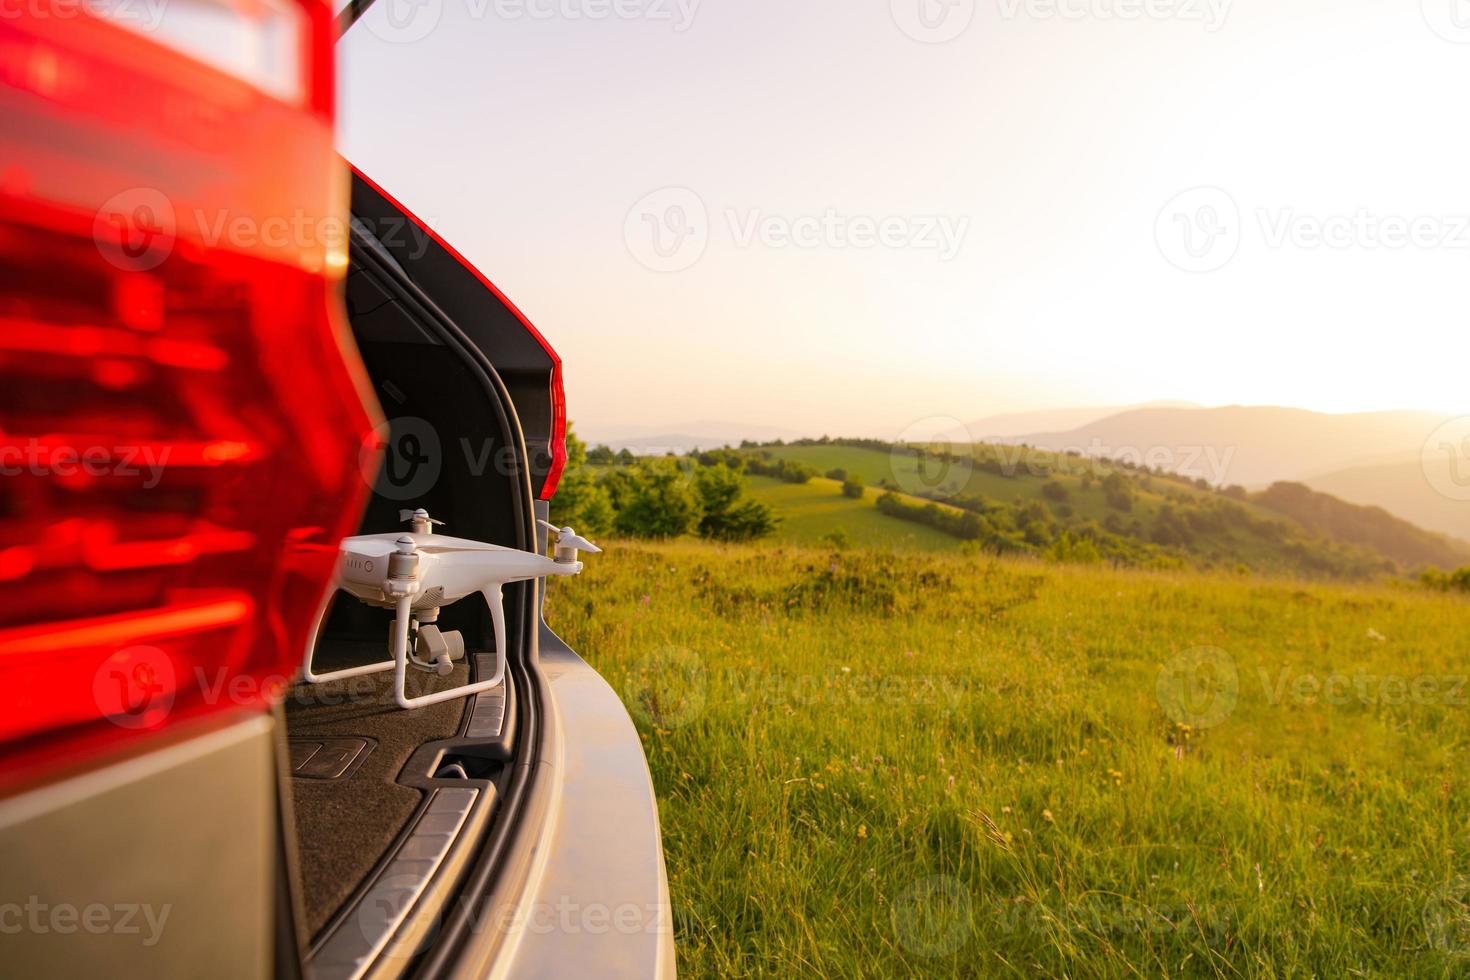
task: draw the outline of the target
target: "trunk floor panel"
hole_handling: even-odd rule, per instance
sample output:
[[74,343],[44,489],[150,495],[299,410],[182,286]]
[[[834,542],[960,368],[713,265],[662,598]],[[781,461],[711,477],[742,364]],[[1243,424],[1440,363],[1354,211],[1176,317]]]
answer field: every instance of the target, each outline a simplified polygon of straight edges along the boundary
[[[364,738],[375,743],[358,770],[336,780],[297,778],[291,781],[297,835],[299,871],[307,934],[314,937],[364,880],[403,829],[424,795],[420,790],[396,783],[405,763],[422,744],[455,736],[471,699],[457,699],[408,711],[398,708],[392,696],[392,671],[317,685],[297,684],[286,699],[287,737]],[[468,683],[470,670],[462,662],[448,678],[411,669],[406,680],[410,696]],[[362,663],[381,656],[382,643],[371,644],[369,657],[343,657],[342,645],[329,643],[333,657],[324,648],[317,669],[333,669],[339,660]]]

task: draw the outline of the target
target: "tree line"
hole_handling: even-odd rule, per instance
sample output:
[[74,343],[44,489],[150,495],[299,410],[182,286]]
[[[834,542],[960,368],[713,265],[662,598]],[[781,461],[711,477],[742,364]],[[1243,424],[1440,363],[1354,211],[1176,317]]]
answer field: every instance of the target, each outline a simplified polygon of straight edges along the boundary
[[710,540],[748,541],[772,534],[780,521],[769,506],[745,496],[746,457],[728,450],[685,457],[636,458],[625,449],[617,454],[604,445],[591,450],[568,428],[566,468],[551,506],[552,521],[560,526],[572,525],[581,533],[591,535],[612,533],[635,538],[671,538],[693,533]]

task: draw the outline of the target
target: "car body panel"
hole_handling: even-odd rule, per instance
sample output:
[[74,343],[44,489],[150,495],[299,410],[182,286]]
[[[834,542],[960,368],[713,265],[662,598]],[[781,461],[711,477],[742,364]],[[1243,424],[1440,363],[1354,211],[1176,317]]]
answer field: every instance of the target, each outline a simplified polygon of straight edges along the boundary
[[552,724],[560,730],[560,751],[544,775],[555,783],[557,820],[544,845],[546,856],[531,897],[511,929],[511,940],[493,975],[522,978],[589,976],[672,978],[675,974],[672,915],[662,850],[657,806],[641,741],[624,706],[606,680],[543,624],[540,640],[540,667],[551,692]]
[[277,819],[275,794],[261,789],[275,785],[275,721],[270,715],[248,714],[229,724],[0,802],[0,904],[0,949],[6,977],[265,977],[273,974],[273,904],[276,897]]

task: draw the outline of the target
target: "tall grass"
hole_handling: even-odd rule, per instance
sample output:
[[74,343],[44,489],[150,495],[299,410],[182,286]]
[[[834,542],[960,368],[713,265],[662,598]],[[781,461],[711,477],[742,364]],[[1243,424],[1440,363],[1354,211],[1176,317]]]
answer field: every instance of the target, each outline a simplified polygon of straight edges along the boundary
[[1391,586],[1351,587],[1181,573],[1125,572],[963,556],[620,542],[592,562],[580,582],[553,590],[548,618],[618,688],[640,729],[659,796],[682,974],[704,976],[1454,976],[1470,967],[1470,807],[1466,750],[1470,737],[1470,605],[1464,598]]

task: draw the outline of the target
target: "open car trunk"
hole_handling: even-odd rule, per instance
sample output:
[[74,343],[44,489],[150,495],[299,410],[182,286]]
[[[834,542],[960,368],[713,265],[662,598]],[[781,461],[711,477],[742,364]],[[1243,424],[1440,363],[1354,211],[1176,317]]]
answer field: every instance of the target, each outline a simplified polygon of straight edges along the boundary
[[[534,686],[528,683],[537,615],[535,583],[522,582],[504,588],[508,667],[504,683],[488,692],[407,711],[396,705],[392,670],[318,684],[298,682],[284,703],[287,832],[297,941],[311,976],[396,975],[416,965],[433,936],[404,945],[403,929],[450,900],[469,866],[479,859],[496,821],[513,819],[515,780],[527,778],[535,742],[522,731],[535,722]],[[491,358],[497,345],[523,346],[512,319],[495,322],[444,284],[424,262],[444,260],[446,251],[410,222],[391,222],[398,206],[359,177],[354,186],[354,227],[346,297],[350,325],[388,423],[378,431],[387,450],[358,533],[373,534],[405,528],[400,511],[424,508],[453,536],[536,551],[531,481],[536,469],[510,388]],[[386,661],[392,611],[367,606],[338,590],[323,610],[311,661],[317,674]],[[410,668],[406,686],[410,697],[494,676],[493,625],[484,598],[474,595],[442,609],[437,626],[464,636],[465,657],[448,677]],[[548,379],[543,365],[540,392],[545,399]]]

